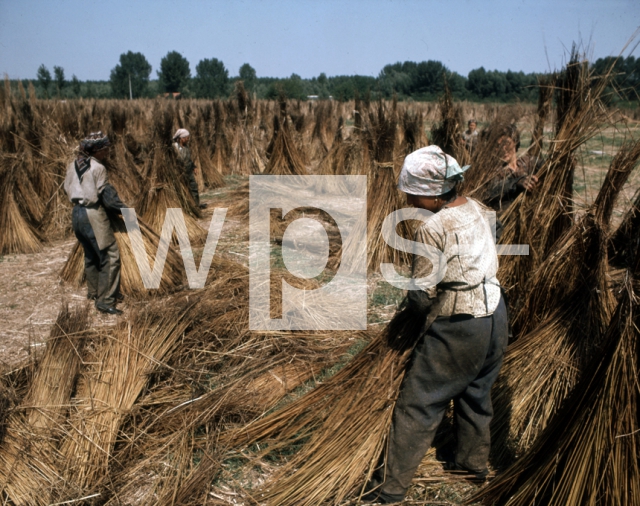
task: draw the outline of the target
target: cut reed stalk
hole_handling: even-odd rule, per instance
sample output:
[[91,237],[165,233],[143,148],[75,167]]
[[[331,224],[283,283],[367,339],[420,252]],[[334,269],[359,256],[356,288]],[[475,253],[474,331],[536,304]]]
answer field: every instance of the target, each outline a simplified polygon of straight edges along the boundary
[[71,397],[82,362],[83,345],[88,323],[88,312],[86,307],[71,312],[67,306],[62,308],[51,330],[44,355],[38,365],[28,393],[20,406],[10,417],[4,440],[0,450],[0,488],[4,497],[14,504],[44,505],[51,504],[54,492],[64,481],[56,469],[57,443],[61,435],[60,427],[67,415]]

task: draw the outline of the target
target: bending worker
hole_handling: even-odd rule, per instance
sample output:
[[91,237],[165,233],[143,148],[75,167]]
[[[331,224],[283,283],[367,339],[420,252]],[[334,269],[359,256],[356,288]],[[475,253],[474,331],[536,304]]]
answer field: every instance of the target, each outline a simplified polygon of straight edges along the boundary
[[502,162],[493,179],[489,183],[484,201],[498,213],[498,218],[502,215],[520,193],[535,190],[539,181],[535,173],[541,164],[540,159],[527,155],[518,158],[517,151],[520,146],[520,134],[515,125],[507,125],[502,129],[498,142],[499,157]]
[[[450,401],[454,401],[457,432],[457,448],[454,461],[447,464],[448,468],[466,471],[473,477],[483,479],[487,476],[490,445],[490,423],[493,416],[490,391],[501,367],[508,337],[506,308],[496,276],[498,259],[486,208],[475,200],[457,195],[456,186],[466,168],[460,168],[456,160],[445,154],[438,146],[428,146],[406,156],[397,187],[406,194],[408,204],[434,213],[417,231],[415,240],[437,249],[444,257],[446,264],[442,280],[435,286],[407,292],[407,309],[423,320],[434,322],[419,335],[394,409],[389,438],[386,469],[378,469],[369,485],[365,500],[386,503],[402,501],[420,463],[430,446]],[[427,277],[434,268],[426,257],[414,255],[412,274],[413,279]]]
[[194,173],[196,166],[192,159],[190,150],[188,146],[190,139],[190,135],[189,131],[183,128],[179,128],[173,136],[173,145],[178,155],[178,158],[182,166],[189,190],[197,206],[204,209],[206,205],[201,205],[199,196],[198,185],[194,175]]
[[68,166],[64,187],[69,199],[73,204],[72,221],[73,229],[77,238],[83,247],[85,255],[85,273],[87,284],[87,299],[94,299],[96,308],[102,312],[115,315],[122,313],[114,306],[121,297],[119,293],[120,275],[120,254],[108,215],[108,213],[121,214],[121,209],[126,207],[121,201],[114,187],[109,184],[106,167],[100,163],[108,156],[110,144],[109,139],[100,132],[91,134],[80,143],[78,157]]

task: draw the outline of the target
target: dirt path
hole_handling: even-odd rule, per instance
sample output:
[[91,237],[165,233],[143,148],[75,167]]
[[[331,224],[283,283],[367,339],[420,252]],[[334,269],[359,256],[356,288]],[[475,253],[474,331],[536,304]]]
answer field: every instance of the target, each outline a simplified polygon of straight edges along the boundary
[[28,254],[8,255],[0,257],[0,339],[0,363],[13,364],[27,357],[28,353],[48,336],[51,325],[55,320],[62,303],[77,304],[86,304],[86,289],[80,289],[61,283],[59,274],[76,240],[72,239],[58,242],[45,246],[41,252],[36,254]]

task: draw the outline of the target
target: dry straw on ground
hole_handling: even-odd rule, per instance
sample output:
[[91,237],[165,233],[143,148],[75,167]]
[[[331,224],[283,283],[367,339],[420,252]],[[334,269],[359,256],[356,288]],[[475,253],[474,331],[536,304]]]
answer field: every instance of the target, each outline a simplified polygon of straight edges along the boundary
[[55,460],[58,454],[58,443],[63,434],[60,427],[70,408],[70,400],[83,359],[83,349],[86,336],[88,310],[84,308],[71,311],[65,306],[61,311],[52,329],[45,353],[39,362],[28,392],[21,405],[10,415],[0,451],[0,486],[3,496],[10,499],[13,504],[49,505],[53,502],[56,490],[63,485],[64,481],[57,468]]

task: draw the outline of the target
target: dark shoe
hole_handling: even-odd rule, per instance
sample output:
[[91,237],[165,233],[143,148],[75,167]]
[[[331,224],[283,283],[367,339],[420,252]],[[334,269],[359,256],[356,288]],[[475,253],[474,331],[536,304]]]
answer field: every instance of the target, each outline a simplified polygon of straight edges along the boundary
[[405,498],[399,499],[390,499],[376,491],[374,491],[362,496],[360,504],[397,504],[402,502]]
[[199,208],[201,209],[205,209],[207,208],[207,204],[203,203],[201,204],[199,204]]
[[104,313],[112,315],[121,315],[122,311],[112,306],[105,306],[96,304],[96,309],[101,312]]
[[379,487],[375,489],[365,493],[361,498],[361,504],[394,504],[402,502],[404,500],[404,496],[393,496],[386,494],[380,490]]

